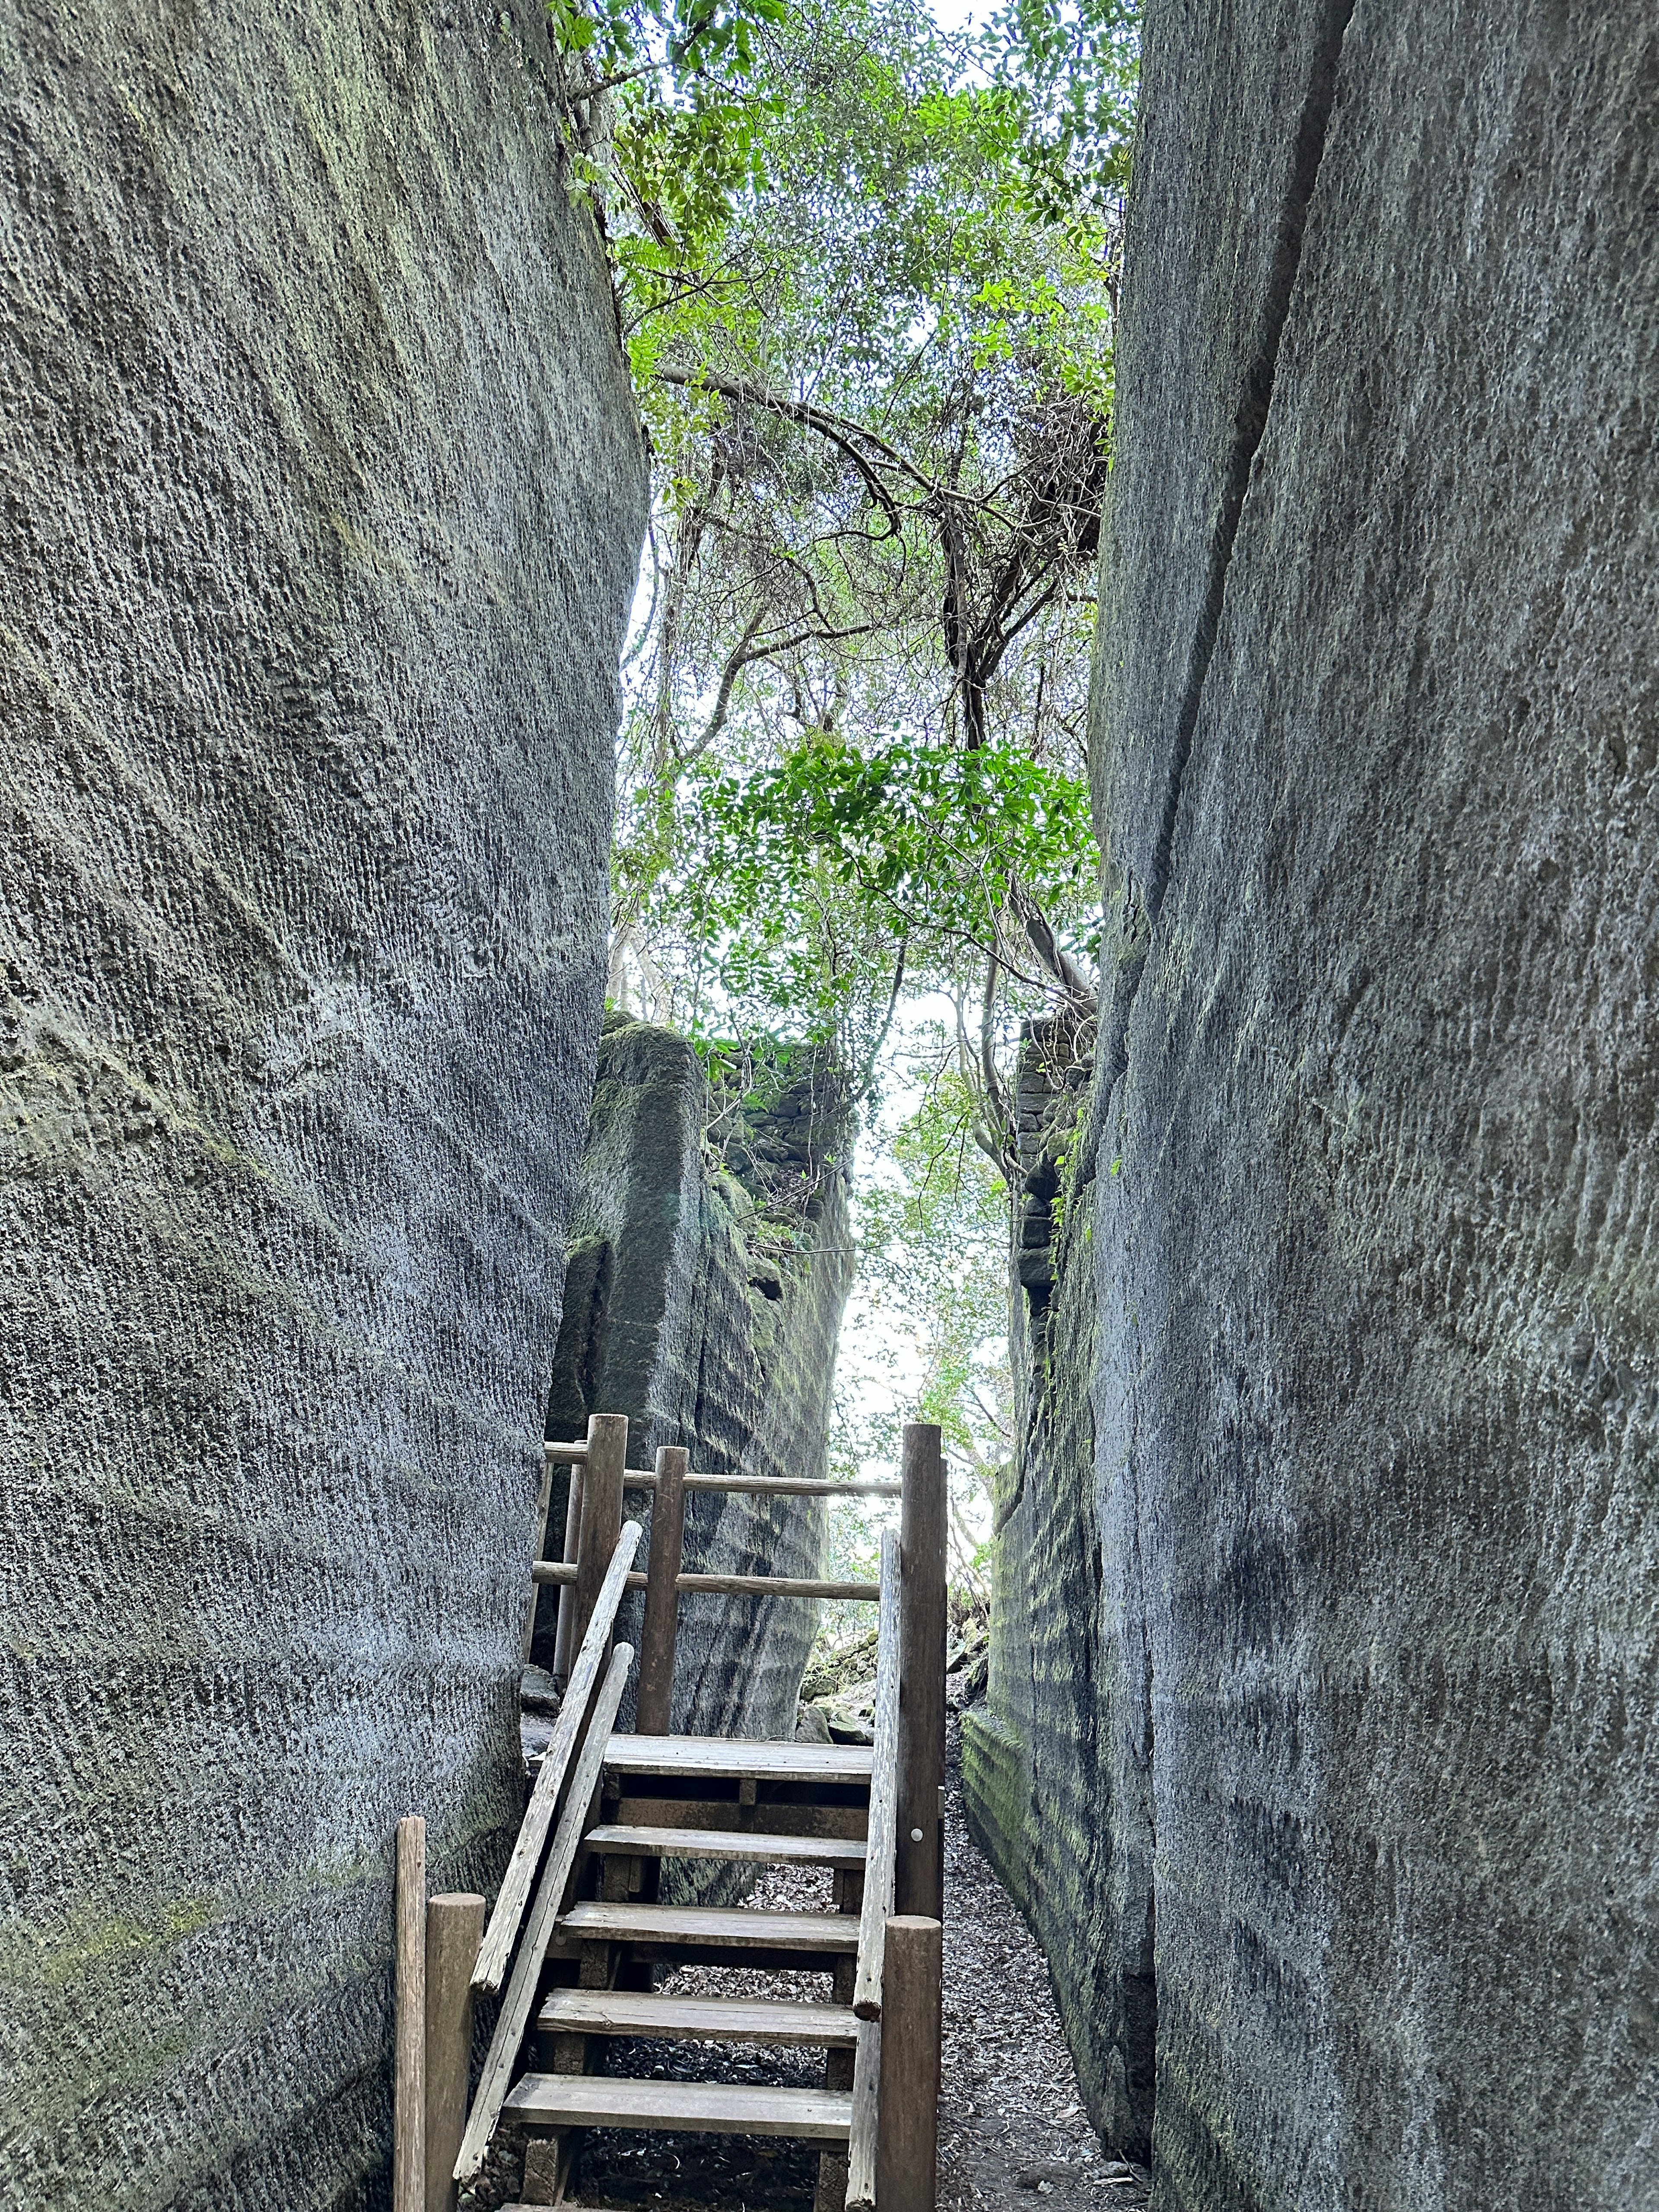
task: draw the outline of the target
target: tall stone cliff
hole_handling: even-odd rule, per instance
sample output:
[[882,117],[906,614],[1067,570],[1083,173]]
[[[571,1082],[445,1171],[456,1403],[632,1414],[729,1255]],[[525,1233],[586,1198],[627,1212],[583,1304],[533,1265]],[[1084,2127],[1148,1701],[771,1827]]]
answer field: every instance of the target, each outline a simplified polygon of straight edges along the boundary
[[1109,923],[1093,1086],[1073,1139],[1056,1097],[1031,1160],[1060,1202],[1038,1285],[1048,1357],[1031,1369],[1025,1452],[1005,1510],[993,1698],[968,1747],[975,1817],[1043,1936],[1095,2112],[1154,2165],[1158,2212],[1641,2212],[1659,2204],[1659,1077],[1653,1006],[1659,970],[1659,26],[1650,9],[1525,0],[1513,9],[1152,0],[1118,351],[1118,458],[1105,533],[1093,747]]
[[599,244],[564,189],[535,9],[305,0],[207,9],[134,0],[76,8],[1,3],[0,557],[0,1434],[4,1635],[0,1645],[0,2203],[12,2211],[356,2206],[377,2197],[389,2130],[390,1839],[398,1814],[426,1814],[434,1886],[490,1887],[519,1814],[516,1682],[541,1431],[600,1010],[617,650],[643,518],[643,463]]
[[[850,1121],[842,1085],[809,1058],[768,1084],[776,1094],[763,1106],[719,1105],[688,1042],[665,1029],[607,1015],[569,1250],[569,1285],[549,1413],[549,1436],[580,1437],[592,1412],[623,1413],[630,1420],[629,1464],[648,1468],[659,1446],[687,1445],[694,1470],[722,1474],[821,1478],[825,1473],[836,1346],[854,1267],[848,1207]],[[798,1600],[742,1600],[682,1597],[675,1681],[675,1725],[702,1734],[792,1735],[801,1677],[816,1626],[816,1606]],[[825,1528],[823,1501],[706,1492],[688,1501],[684,1559],[688,1571],[815,1575]],[[556,1612],[549,1595],[538,1606],[536,1656],[549,1664]],[[562,1478],[550,1512],[550,1544],[565,1527]],[[626,1503],[648,1525],[647,1499],[635,1492]]]

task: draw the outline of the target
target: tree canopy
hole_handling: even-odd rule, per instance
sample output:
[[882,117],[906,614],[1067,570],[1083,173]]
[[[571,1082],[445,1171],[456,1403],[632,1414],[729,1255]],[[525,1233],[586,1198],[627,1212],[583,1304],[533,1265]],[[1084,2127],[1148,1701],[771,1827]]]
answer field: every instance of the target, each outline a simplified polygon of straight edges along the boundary
[[[1006,1182],[1015,1152],[1010,1066],[1022,1018],[1060,1006],[1085,1030],[1092,1016],[1097,861],[1090,826],[1085,712],[1100,510],[1111,459],[1112,323],[1137,52],[1133,9],[1122,0],[1000,0],[980,27],[947,33],[905,0],[550,0],[569,95],[572,187],[589,192],[609,240],[623,331],[654,460],[648,568],[626,672],[614,878],[613,994],[686,1031],[730,1073],[750,1044],[831,1039],[865,1094],[878,1093],[896,1051],[922,1063],[922,1098],[898,1146],[927,1202],[867,1226],[872,1249],[925,1238],[946,1218],[933,1170],[969,1133]],[[983,1184],[959,1182],[951,1205],[980,1218]],[[939,1287],[939,1327],[973,1297]]]

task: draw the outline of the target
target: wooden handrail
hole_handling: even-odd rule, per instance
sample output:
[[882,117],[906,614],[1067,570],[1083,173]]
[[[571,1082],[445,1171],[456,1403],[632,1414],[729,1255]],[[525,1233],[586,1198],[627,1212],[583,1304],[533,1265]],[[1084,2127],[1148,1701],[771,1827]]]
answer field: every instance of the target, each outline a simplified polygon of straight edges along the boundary
[[[882,1595],[881,1584],[781,1577],[726,1575],[690,1572],[677,1575],[674,1586],[678,1592],[878,1602]],[[567,1586],[574,1583],[578,1569],[569,1562],[539,1560],[532,1563],[532,1578],[538,1583]],[[643,1589],[648,1587],[648,1575],[636,1571],[627,1574],[626,1585],[629,1589]]]
[[575,1860],[633,1657],[631,1646],[617,1644],[599,1693],[514,1967],[453,2176],[459,2184],[469,2181],[479,2169],[508,2089],[566,1886]]
[[521,1826],[473,1974],[472,1987],[479,1994],[493,1994],[501,1984],[566,1770],[570,1761],[629,1577],[628,1571],[643,1534],[639,1522],[624,1522],[600,1589]]
[[899,1695],[899,1631],[900,1557],[897,1534],[889,1528],[882,1537],[880,1599],[872,1772],[865,1878],[853,2009],[860,2021],[877,2021],[880,2019],[885,1922],[892,1911],[896,1875]]
[[787,1496],[902,1497],[902,1484],[781,1477],[731,1477],[696,1474],[688,1475],[685,1486],[689,1492],[775,1494]]
[[[576,1562],[541,1559],[532,1563],[532,1579],[538,1584],[553,1584],[562,1588],[574,1587],[580,1569]],[[626,1587],[630,1589],[642,1589],[647,1586],[647,1577],[645,1572],[635,1571],[625,1575]]]
[[878,1584],[775,1577],[684,1573],[677,1577],[677,1589],[683,1592],[757,1596],[774,1595],[802,1598],[878,1602],[882,1592]]
[[[725,1475],[689,1473],[683,1486],[687,1492],[747,1492],[784,1495],[900,1498],[902,1494],[902,1482],[858,1482],[831,1479]],[[586,1443],[548,1443],[543,1448],[549,1459],[585,1462],[589,1451]],[[623,1483],[626,1489],[654,1490],[659,1479],[653,1470],[624,1469]]]

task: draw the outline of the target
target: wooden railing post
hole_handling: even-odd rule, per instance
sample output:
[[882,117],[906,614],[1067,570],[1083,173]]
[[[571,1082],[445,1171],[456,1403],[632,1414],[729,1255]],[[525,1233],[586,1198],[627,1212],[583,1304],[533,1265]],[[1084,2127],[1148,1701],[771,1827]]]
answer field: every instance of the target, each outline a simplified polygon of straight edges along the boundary
[[452,2172],[464,2134],[471,2069],[473,2005],[471,1984],[484,1926],[484,1898],[465,1893],[434,1895],[428,1904],[425,1951],[426,2026],[425,2051],[425,2212],[454,2212],[458,2193]]
[[661,1447],[655,1455],[656,1482],[649,1534],[649,1551],[635,1730],[641,1735],[665,1735],[670,1731],[678,1612],[678,1579],[682,1562],[684,1511],[684,1485],[689,1468],[689,1450],[681,1447]]
[[[556,1626],[555,1656],[552,1674],[556,1687],[562,1692],[568,1681],[573,1654],[579,1645],[574,1629],[577,1601],[573,1587],[562,1586],[559,1589]],[[580,1462],[570,1464],[562,1561],[574,1566],[579,1559],[586,1466]]]
[[629,1425],[626,1416],[597,1413],[589,1419],[587,1440],[588,1449],[583,1489],[572,1639],[573,1648],[585,1637],[599,1592],[612,1556],[621,1528]]
[[[544,1453],[538,1504],[534,1519],[534,1538],[532,1559],[538,1559],[544,1555],[551,1490],[552,1464]],[[522,1662],[527,1666],[532,1659],[535,1637],[539,1587],[532,1579],[531,1595],[527,1611],[522,1648]]]
[[902,1571],[898,1825],[896,1903],[899,1914],[943,1920],[943,1833],[939,1796],[944,1782],[945,1606],[945,1573],[948,1511],[941,1429],[933,1424],[907,1424],[902,1433]]
[[396,1906],[392,2212],[425,2212],[425,1925],[426,1911],[425,1821],[412,1816],[398,1821],[396,1841]]
[[881,2212],[934,2212],[936,2200],[938,2115],[941,2065],[942,1925],[935,1917],[898,1916],[886,1923],[883,1986],[875,2201]]

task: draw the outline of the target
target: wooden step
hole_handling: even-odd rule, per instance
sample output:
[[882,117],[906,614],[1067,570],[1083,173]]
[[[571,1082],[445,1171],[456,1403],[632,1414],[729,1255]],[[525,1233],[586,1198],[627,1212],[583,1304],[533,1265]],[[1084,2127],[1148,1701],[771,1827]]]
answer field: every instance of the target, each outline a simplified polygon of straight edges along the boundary
[[507,2099],[502,2112],[523,2125],[551,2129],[590,2126],[788,2136],[837,2142],[848,2140],[852,2099],[848,2093],[738,2084],[533,2074],[523,2076]]
[[578,1903],[557,1922],[560,1933],[574,1940],[618,1942],[702,1948],[773,1949],[855,1954],[858,1948],[860,1919],[857,1914],[811,1914],[785,1911],[599,1901]]
[[614,2037],[726,2041],[823,2049],[851,2047],[856,2043],[858,2022],[850,2007],[824,2003],[702,1996],[673,1996],[648,1992],[567,1989],[552,1991],[543,2007],[536,2024],[542,2032]]
[[700,1778],[733,1778],[744,1780],[869,1785],[873,1753],[866,1747],[788,1741],[612,1734],[606,1747],[604,1768],[609,1775],[673,1774]]
[[[769,1795],[745,1807],[736,1796],[714,1797],[707,1793],[735,1786],[714,1778],[684,1784],[699,1794],[690,1796],[660,1794],[672,1787],[674,1777],[640,1777],[629,1782],[623,1794],[611,1801],[612,1820],[623,1825],[714,1830],[758,1836],[793,1835],[835,1838],[862,1843],[867,1832],[868,1815],[865,1803],[797,1802],[798,1792],[782,1802]],[[839,1794],[850,1798],[860,1792],[847,1789]]]
[[611,1824],[593,1827],[584,1838],[584,1848],[600,1855],[740,1861],[769,1865],[804,1865],[863,1869],[867,1854],[864,1842],[787,1833],[772,1834],[681,1827]]

